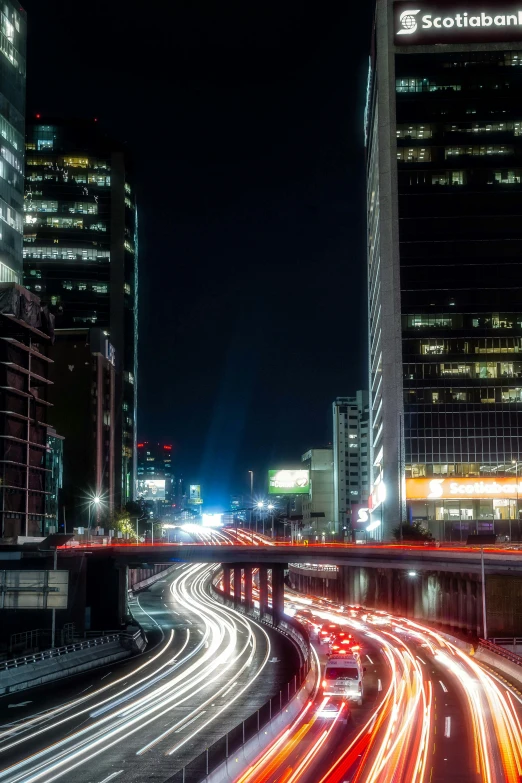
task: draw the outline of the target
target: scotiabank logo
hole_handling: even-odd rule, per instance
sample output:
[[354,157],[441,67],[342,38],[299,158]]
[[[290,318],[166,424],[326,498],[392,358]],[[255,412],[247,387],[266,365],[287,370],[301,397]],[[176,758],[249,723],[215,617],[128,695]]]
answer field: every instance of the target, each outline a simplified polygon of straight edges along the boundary
[[399,19],[401,25],[401,29],[397,31],[397,35],[410,35],[416,32],[418,27],[417,22],[416,15],[420,13],[420,9],[416,10],[406,10],[401,13]]
[[449,43],[469,40],[474,41],[517,40],[522,37],[522,1],[515,4],[507,0],[499,7],[482,10],[485,6],[481,4],[481,10],[474,12],[472,6],[465,10],[460,6],[454,10],[446,5],[441,8],[435,3],[430,3],[420,10],[403,2],[395,4],[395,32],[398,45],[412,44],[433,41],[444,43]]

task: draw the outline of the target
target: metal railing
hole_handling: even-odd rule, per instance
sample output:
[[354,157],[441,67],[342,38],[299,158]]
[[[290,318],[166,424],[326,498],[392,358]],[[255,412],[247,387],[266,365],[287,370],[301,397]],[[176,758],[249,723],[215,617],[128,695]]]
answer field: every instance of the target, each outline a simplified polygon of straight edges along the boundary
[[126,635],[117,633],[111,635],[87,639],[83,641],[30,654],[9,660],[0,663],[0,671],[4,671],[26,665],[56,658],[74,652],[99,646],[121,641],[121,637]]
[[522,637],[496,637],[488,640],[489,641],[504,648],[508,647],[512,647],[514,649],[511,651],[516,652],[516,647],[522,648]]
[[304,683],[309,672],[309,662],[302,665],[292,680],[274,696],[266,702],[257,710],[215,742],[167,780],[166,783],[198,783],[217,767],[238,751],[261,731],[275,718],[285,710],[289,703],[296,695]]
[[517,665],[522,667],[522,656],[516,654],[516,653],[506,650],[501,646],[489,640],[479,639],[479,648],[482,648],[494,653],[504,658]]

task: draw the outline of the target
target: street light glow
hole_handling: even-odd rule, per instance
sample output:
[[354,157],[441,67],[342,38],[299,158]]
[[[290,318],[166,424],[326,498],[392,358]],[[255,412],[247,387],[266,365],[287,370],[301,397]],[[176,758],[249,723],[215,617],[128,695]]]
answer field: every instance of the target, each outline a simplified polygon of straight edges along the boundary
[[264,501],[258,501],[257,504],[256,503],[258,509],[264,508]]
[[417,576],[417,572],[415,571],[409,571],[408,574],[408,576],[413,577]]
[[95,496],[93,499],[93,501],[95,504],[99,504],[101,502],[101,498],[99,496]]

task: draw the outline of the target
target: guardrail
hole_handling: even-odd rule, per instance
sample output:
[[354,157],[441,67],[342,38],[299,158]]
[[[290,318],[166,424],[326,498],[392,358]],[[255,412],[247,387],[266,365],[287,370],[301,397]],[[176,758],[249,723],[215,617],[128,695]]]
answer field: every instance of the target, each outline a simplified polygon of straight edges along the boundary
[[510,661],[510,662],[522,667],[522,656],[510,651],[504,649],[503,647],[488,640],[479,639],[479,647],[490,651]]
[[57,647],[5,661],[0,663],[0,672],[30,664],[59,657],[81,650],[108,644],[116,641],[121,643],[125,647],[125,643],[132,644],[135,635],[118,633],[110,635],[88,639],[61,647]]
[[515,648],[518,647],[522,648],[522,637],[494,637],[494,638],[487,640],[504,648],[509,647],[513,647],[513,652],[516,652]]

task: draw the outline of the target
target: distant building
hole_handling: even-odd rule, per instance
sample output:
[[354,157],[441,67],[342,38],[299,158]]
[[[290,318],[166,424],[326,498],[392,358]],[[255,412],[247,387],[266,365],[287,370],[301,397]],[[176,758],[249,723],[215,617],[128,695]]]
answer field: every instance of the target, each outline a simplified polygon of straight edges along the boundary
[[333,450],[329,448],[321,448],[308,450],[301,458],[302,466],[310,471],[310,494],[301,496],[302,530],[303,537],[322,538],[335,534],[333,483]]
[[[88,527],[90,518],[93,527],[105,521],[115,509],[115,429],[112,425],[116,414],[116,356],[103,330],[95,328],[89,329],[69,330],[56,341],[53,352],[54,361],[51,374],[54,383],[49,396],[55,406],[50,417],[60,433],[65,436],[64,451],[63,496],[67,531],[72,532],[73,527]],[[101,501],[98,505],[92,500],[97,496]]]
[[176,489],[176,482],[173,475],[172,456],[172,445],[168,444],[148,442],[139,442],[137,452],[138,456],[137,469],[137,483],[136,494],[138,498],[143,500],[145,504],[156,518],[168,519],[174,516],[177,510]]
[[94,122],[37,120],[27,126],[24,252],[24,284],[47,304],[56,317],[56,340],[74,341],[79,330],[101,329],[115,351],[116,365],[114,412],[111,425],[114,430],[114,478],[112,503],[118,508],[134,497],[136,475],[137,275],[137,215],[128,158],[123,146],[106,137]]
[[46,465],[46,477],[45,516],[44,531],[46,535],[52,533],[66,533],[65,526],[66,519],[64,511],[62,492],[63,482],[63,470],[64,436],[58,435],[54,427],[48,427],[47,434]]
[[57,494],[58,484],[53,475],[53,460],[49,438],[57,435],[48,427],[48,416],[51,405],[48,398],[52,382],[48,374],[52,360],[49,355],[53,334],[53,319],[34,294],[14,283],[0,283],[0,534],[2,539],[15,544],[20,536],[43,537],[55,523],[57,508],[50,509],[51,494]]
[[333,415],[334,492],[334,516],[339,534],[346,533],[352,521],[352,512],[355,507],[367,506],[370,492],[371,460],[371,446],[369,438],[369,425],[368,392],[358,390],[355,397],[340,397],[335,400],[332,407]]
[[24,192],[24,164],[26,56],[26,14],[19,4],[3,0],[0,17],[0,34],[1,38],[0,55],[0,122],[1,144],[0,171],[0,217],[1,221],[0,242],[0,282],[22,282],[22,259]]

